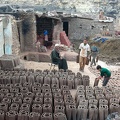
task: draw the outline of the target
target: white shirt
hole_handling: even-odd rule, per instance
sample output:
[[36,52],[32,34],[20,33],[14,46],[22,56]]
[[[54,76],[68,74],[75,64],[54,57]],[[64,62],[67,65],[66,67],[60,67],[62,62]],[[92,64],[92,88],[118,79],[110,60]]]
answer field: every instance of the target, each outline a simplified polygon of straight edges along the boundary
[[82,57],[87,57],[87,51],[90,51],[90,46],[88,44],[84,45],[84,43],[81,43],[79,47],[80,50],[81,48],[80,55]]

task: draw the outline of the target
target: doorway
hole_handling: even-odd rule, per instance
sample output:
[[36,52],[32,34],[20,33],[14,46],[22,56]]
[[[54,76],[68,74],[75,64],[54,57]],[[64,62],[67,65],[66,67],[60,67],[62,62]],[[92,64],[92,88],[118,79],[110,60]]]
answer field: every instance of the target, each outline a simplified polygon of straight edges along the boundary
[[53,35],[52,37],[53,31],[53,26],[52,19],[50,18],[44,17],[40,17],[36,16],[36,27],[37,31],[36,29],[37,33],[37,39],[40,39],[41,44],[45,45],[44,44],[44,31],[47,30],[48,34],[48,39],[47,46],[51,46],[52,44],[52,39]]
[[68,37],[68,28],[69,24],[66,20],[64,23],[63,21],[63,32],[64,30],[66,34]]

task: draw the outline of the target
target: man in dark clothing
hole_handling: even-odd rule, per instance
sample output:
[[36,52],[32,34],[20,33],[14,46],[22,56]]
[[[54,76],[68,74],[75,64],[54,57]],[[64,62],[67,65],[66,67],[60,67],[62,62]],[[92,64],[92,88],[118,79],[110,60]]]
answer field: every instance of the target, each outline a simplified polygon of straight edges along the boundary
[[98,49],[95,45],[94,43],[91,47],[91,56],[92,58],[90,66],[91,68],[94,62],[94,66],[96,66],[96,61],[95,60],[97,57],[98,53]]
[[97,70],[101,71],[100,72],[100,76],[97,78],[98,80],[104,77],[103,82],[103,86],[106,86],[111,76],[111,73],[108,69],[104,68],[102,68],[99,64],[97,67]]
[[59,69],[64,69],[65,72],[68,68],[67,62],[66,59],[62,58],[61,58],[59,50],[59,44],[55,44],[55,47],[51,53],[51,57],[52,63],[56,64],[56,66],[57,64]]

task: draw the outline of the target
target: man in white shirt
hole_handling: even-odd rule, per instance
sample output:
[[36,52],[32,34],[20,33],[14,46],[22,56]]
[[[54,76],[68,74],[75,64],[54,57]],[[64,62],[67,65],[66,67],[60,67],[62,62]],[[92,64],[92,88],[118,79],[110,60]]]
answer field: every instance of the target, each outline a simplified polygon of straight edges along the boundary
[[86,38],[83,42],[83,43],[80,44],[79,49],[80,55],[79,59],[80,71],[84,71],[85,63],[86,65],[86,60],[90,51],[90,47],[89,44],[88,45]]

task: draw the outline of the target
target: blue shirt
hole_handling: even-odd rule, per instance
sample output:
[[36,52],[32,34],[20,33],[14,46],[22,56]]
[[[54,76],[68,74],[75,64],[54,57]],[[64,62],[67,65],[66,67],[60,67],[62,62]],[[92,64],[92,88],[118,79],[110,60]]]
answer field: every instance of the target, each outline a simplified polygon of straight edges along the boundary
[[91,49],[92,52],[98,52],[98,48],[96,46],[92,46]]

